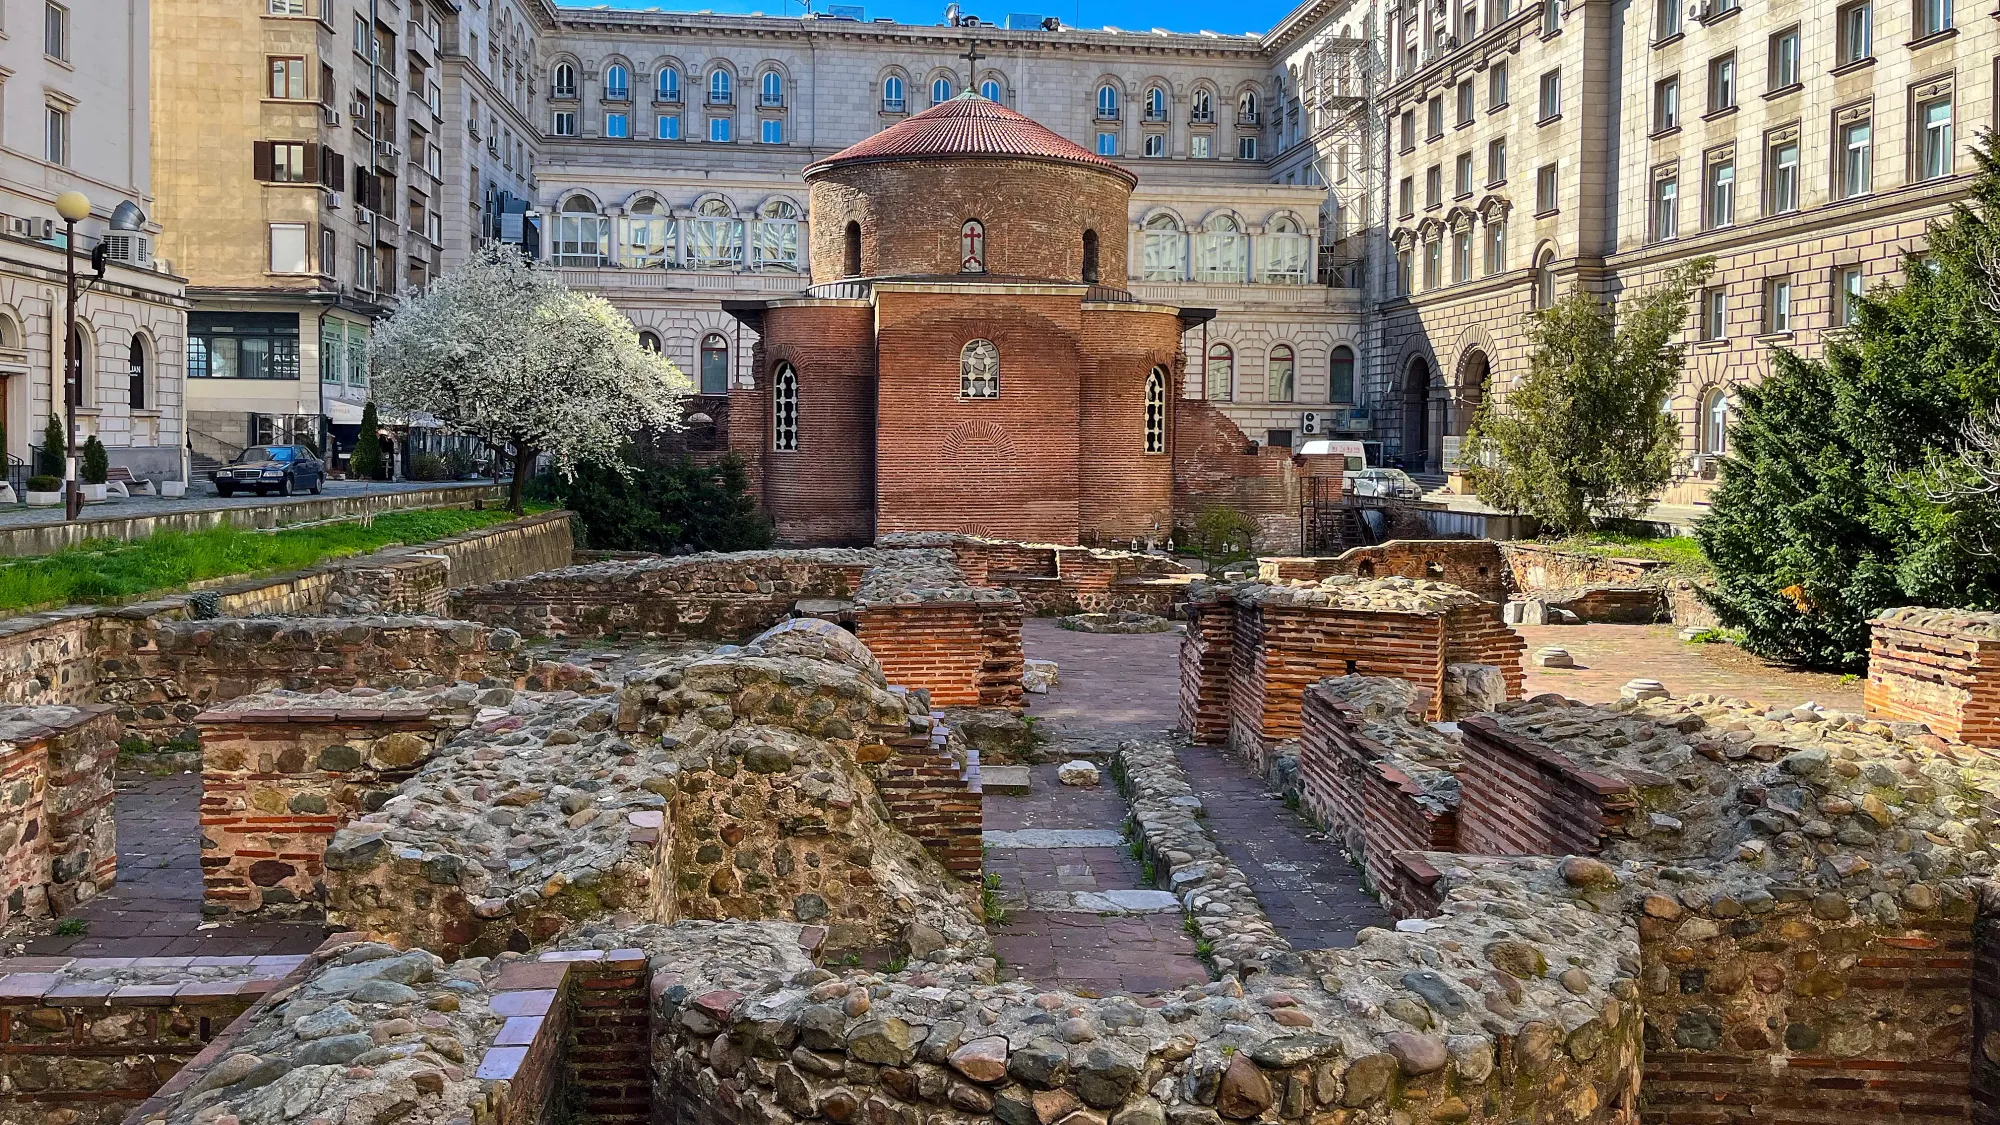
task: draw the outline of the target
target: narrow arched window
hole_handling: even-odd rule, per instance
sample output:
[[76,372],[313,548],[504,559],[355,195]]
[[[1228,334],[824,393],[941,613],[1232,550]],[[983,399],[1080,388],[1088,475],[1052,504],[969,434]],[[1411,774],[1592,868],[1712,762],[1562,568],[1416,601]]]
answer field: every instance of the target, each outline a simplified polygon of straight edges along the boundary
[[796,372],[790,364],[781,364],[777,369],[773,386],[773,447],[775,451],[796,451],[798,447],[798,389]]
[[999,83],[992,79],[986,79],[980,86],[981,96],[997,104],[1002,101],[1002,90]]
[[961,396],[970,399],[997,399],[1000,393],[999,380],[999,360],[997,347],[991,340],[975,339],[965,344],[961,354]]
[[604,84],[604,97],[608,100],[627,100],[630,94],[629,79],[629,72],[624,65],[614,64],[606,69]]
[[884,79],[882,87],[882,108],[884,112],[899,113],[905,110],[904,83],[900,77],[892,75]]
[[1161,367],[1154,367],[1148,376],[1145,389],[1145,453],[1157,454],[1166,452],[1166,372]]
[[1700,428],[1700,451],[1707,455],[1721,455],[1727,452],[1727,433],[1729,409],[1728,399],[1724,390],[1718,387],[1712,389],[1704,396]]
[[134,409],[143,409],[147,406],[146,395],[146,355],[144,341],[135,334],[130,341],[128,354],[129,406]]
[[1217,343],[1210,346],[1207,356],[1207,398],[1213,401],[1228,401],[1232,398],[1234,369],[1232,349],[1227,344]]
[[764,107],[781,107],[785,104],[783,75],[775,71],[770,71],[762,75],[760,101]]
[[1330,367],[1329,401],[1337,403],[1350,403],[1354,402],[1355,354],[1351,348],[1341,344],[1333,350]]
[[1190,122],[1200,124],[1210,123],[1214,120],[1213,97],[1211,91],[1204,89],[1196,89],[1192,95],[1190,105]]
[[962,225],[961,238],[961,272],[976,273],[984,272],[986,268],[986,243],[983,225],[979,220],[969,219]]
[[717,105],[727,105],[732,103],[732,81],[730,73],[726,69],[717,68],[711,75],[708,102]]
[[1099,279],[1099,238],[1095,230],[1084,230],[1082,237],[1082,277],[1084,281],[1094,283]]
[[1164,121],[1166,117],[1167,98],[1164,89],[1156,86],[1148,89],[1146,96],[1145,114],[1148,121]]
[[862,268],[861,259],[861,230],[858,221],[850,221],[845,225],[844,236],[843,276],[859,276]]
[[660,102],[677,103],[681,101],[681,84],[678,69],[672,66],[665,66],[660,71],[657,78],[657,97]]
[[1533,283],[1533,307],[1537,309],[1550,309],[1556,304],[1556,285],[1553,267],[1555,254],[1553,250],[1549,249],[1542,252],[1537,258]]
[[552,82],[552,96],[556,98],[576,98],[577,92],[576,69],[569,63],[565,62],[557,64],[553,71]]
[[1096,114],[1099,119],[1114,120],[1118,117],[1118,92],[1113,85],[1107,83],[1100,86],[1097,92]]
[[1287,403],[1293,401],[1295,392],[1295,357],[1292,347],[1280,344],[1272,346],[1267,361],[1267,382],[1268,400],[1275,403]]
[[699,351],[699,371],[700,393],[706,395],[723,395],[728,393],[729,353],[726,339],[720,333],[709,333],[702,339]]
[[934,105],[948,101],[952,96],[951,79],[941,76],[934,79],[931,85],[931,100]]
[[655,354],[662,353],[662,341],[656,333],[650,330],[643,330],[638,333],[638,341],[641,348],[646,351]]
[[1245,91],[1239,99],[1239,111],[1238,120],[1240,124],[1255,124],[1257,120],[1258,104],[1257,95],[1251,91]]

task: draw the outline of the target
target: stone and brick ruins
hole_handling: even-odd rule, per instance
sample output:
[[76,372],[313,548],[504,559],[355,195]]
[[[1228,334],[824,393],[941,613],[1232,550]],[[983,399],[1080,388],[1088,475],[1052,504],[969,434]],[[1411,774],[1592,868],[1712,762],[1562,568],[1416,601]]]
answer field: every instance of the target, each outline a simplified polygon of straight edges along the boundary
[[[1154,555],[920,535],[863,548],[570,561],[561,517],[510,524],[401,559],[372,558],[144,605],[23,617],[0,630],[9,705],[0,715],[9,916],[60,916],[117,880],[110,772],[120,747],[199,750],[206,910],[216,918],[321,917],[338,931],[309,957],[16,958],[0,964],[0,1123],[77,1125],[520,1125],[580,1121],[766,1125],[1135,1125],[1998,1120],[2000,956],[1993,885],[2000,617],[1898,610],[1878,622],[1869,716],[1652,695],[1601,706],[1522,692],[1522,643],[1501,619],[1515,580],[1494,545],[1395,543],[1328,560],[1267,560],[1254,577],[1214,582]],[[1182,618],[1179,736],[1129,738],[1109,751],[1131,846],[1179,908],[1213,976],[1209,983],[1135,995],[1057,989],[1009,973],[996,956],[981,882],[982,752],[965,734],[975,718],[1022,707],[1024,615],[1084,612]],[[1325,830],[1324,864],[1354,869],[1395,919],[1334,947],[1295,947],[1215,834],[1184,761],[1191,741],[1216,745],[1293,799]]]

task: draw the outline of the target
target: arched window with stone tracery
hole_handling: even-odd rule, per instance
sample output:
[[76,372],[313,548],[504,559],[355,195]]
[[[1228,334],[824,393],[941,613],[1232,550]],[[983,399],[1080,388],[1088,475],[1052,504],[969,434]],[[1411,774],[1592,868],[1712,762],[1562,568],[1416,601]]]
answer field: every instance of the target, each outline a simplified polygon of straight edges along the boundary
[[1145,418],[1144,449],[1147,454],[1159,454],[1166,452],[1166,413],[1167,409],[1166,388],[1167,376],[1164,368],[1156,367],[1148,374],[1145,390]]
[[970,399],[997,399],[1000,393],[999,374],[999,359],[996,345],[991,340],[975,339],[965,344],[961,354],[961,396]]
[[790,364],[781,364],[777,369],[773,383],[773,447],[775,451],[798,451],[798,392],[796,372]]

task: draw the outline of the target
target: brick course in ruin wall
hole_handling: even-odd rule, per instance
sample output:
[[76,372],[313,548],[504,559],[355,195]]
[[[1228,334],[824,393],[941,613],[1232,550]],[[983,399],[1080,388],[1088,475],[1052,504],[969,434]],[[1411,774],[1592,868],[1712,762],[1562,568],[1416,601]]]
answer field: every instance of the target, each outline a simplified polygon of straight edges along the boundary
[[1362,732],[1360,719],[1353,707],[1330,691],[1316,686],[1305,691],[1299,754],[1304,803],[1315,818],[1365,870],[1370,883],[1401,916],[1422,916],[1421,902],[1408,901],[1407,875],[1397,867],[1395,852],[1459,851],[1456,806],[1431,797],[1390,759],[1390,752]]
[[1869,713],[1883,718],[1926,723],[1937,735],[1987,747],[2000,747],[2000,634],[1983,620],[1990,615],[1970,616],[1941,611],[1911,610],[1884,615],[1871,623],[1871,645],[1864,699]]
[[0,899],[0,925],[19,916],[43,917],[62,914],[115,883],[117,868],[113,777],[121,728],[108,707],[50,707],[0,713],[0,876],[4,876],[4,899]]
[[1638,791],[1632,781],[1585,768],[1540,743],[1505,732],[1485,716],[1473,716],[1460,722],[1466,746],[1463,794],[1458,815],[1459,850],[1478,855],[1590,855],[1600,850],[1604,836],[1618,828],[1627,814],[1640,806]]
[[322,912],[325,899],[323,856],[329,838],[352,819],[381,805],[401,781],[414,774],[450,734],[471,724],[471,710],[455,713],[423,707],[368,708],[349,705],[209,711],[197,716],[203,759],[201,821],[204,900],[216,912],[312,916]]
[[893,684],[929,691],[937,706],[1021,706],[1023,654],[1021,638],[1022,609],[1019,604],[930,602],[914,604],[863,605],[856,614],[856,634],[880,663],[885,677]]

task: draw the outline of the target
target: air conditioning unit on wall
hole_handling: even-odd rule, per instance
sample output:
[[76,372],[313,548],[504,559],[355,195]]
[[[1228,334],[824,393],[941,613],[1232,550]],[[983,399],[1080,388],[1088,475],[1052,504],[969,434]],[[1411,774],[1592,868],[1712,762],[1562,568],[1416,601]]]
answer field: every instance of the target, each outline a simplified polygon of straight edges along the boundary
[[1324,424],[1324,418],[1319,412],[1307,411],[1302,414],[1301,432],[1306,435],[1316,435],[1322,432],[1322,428]]

